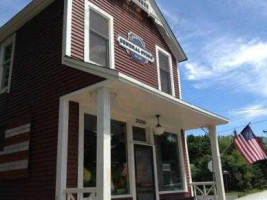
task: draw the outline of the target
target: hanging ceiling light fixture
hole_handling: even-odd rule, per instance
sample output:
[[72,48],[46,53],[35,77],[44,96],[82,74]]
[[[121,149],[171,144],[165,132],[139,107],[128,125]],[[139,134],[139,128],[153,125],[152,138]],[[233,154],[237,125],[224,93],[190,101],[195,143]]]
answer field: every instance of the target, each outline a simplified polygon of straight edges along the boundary
[[158,123],[155,129],[154,130],[155,135],[158,135],[159,136],[164,134],[165,130],[165,128],[160,125],[160,115],[156,115],[158,122]]

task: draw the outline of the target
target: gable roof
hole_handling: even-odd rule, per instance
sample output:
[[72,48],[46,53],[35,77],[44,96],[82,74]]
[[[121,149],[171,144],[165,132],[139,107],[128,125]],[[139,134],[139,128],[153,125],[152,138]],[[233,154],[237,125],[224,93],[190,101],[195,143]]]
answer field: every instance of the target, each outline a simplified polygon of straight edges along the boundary
[[173,32],[164,16],[158,6],[155,0],[126,0],[134,3],[142,9],[151,17],[154,19],[155,26],[157,27],[162,36],[169,47],[173,54],[176,58],[178,62],[182,62],[187,60],[186,54],[185,53],[182,48]]
[[150,0],[151,6],[153,7],[154,11],[155,12],[158,19],[160,20],[161,24],[157,23],[157,21],[155,21],[155,23],[160,32],[167,43],[169,47],[179,62],[182,62],[187,60],[187,57],[185,53],[177,39],[173,32],[164,16],[158,6],[155,0]]
[[[55,0],[34,0],[18,13],[10,20],[0,28],[0,43],[2,42],[9,37],[26,23],[36,16],[37,15]],[[163,15],[155,1],[156,0],[148,0],[152,8],[152,16],[154,19],[155,24],[164,39],[168,45],[170,49],[178,61],[181,62],[187,60],[185,53],[182,48]]]

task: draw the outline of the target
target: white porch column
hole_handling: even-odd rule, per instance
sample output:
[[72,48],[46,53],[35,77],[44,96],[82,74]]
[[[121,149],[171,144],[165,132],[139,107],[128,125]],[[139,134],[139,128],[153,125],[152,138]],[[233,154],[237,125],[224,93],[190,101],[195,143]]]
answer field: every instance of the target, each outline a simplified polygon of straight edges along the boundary
[[225,194],[225,190],[224,185],[223,176],[221,162],[219,147],[216,131],[216,126],[212,125],[210,126],[209,127],[209,134],[211,145],[212,154],[214,169],[215,176],[216,178],[216,182],[218,194],[218,200],[226,200]]
[[58,136],[57,162],[57,166],[56,187],[56,200],[64,200],[66,199],[66,195],[64,192],[65,188],[66,190],[67,169],[67,161],[68,145],[68,141],[69,111],[69,101],[61,99],[60,98],[59,115]]
[[101,87],[103,88],[98,89],[97,94],[97,171],[97,200],[111,200],[111,135],[110,120],[111,122],[110,113],[110,89],[106,87]]

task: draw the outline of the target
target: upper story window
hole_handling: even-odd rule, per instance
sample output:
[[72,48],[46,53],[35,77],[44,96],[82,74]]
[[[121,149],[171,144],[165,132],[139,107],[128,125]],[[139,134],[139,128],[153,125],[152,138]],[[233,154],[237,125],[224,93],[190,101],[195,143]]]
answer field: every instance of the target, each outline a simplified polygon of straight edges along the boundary
[[97,7],[93,4],[89,2],[86,3],[85,27],[85,61],[101,66],[106,67],[113,68],[113,63],[114,57],[113,50],[114,52],[113,35],[113,17],[101,9]]
[[171,56],[168,52],[157,46],[156,48],[157,56],[158,77],[159,89],[164,92],[166,93],[174,96],[175,95],[174,88],[173,74],[172,65],[172,60]]
[[14,43],[15,36],[13,36],[10,38],[1,45],[1,49],[0,64],[0,93],[6,92],[8,91],[10,86],[11,72],[12,67],[13,63],[14,51]]

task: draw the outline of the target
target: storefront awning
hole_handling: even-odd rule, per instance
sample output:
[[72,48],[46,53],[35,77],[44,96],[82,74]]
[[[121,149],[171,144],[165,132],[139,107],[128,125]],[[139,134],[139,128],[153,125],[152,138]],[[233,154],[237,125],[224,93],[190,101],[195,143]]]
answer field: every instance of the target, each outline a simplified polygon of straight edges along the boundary
[[[210,125],[218,125],[227,124],[228,120],[222,117],[197,107],[171,96],[170,96],[150,87],[140,84],[139,85],[130,83],[125,80],[117,80],[115,81],[106,81],[106,85],[111,88],[112,93],[111,102],[111,114],[115,116],[125,116],[125,118],[130,117],[134,119],[140,119],[152,124],[156,124],[156,120],[155,115],[160,114],[161,116],[161,125],[169,127],[174,127],[178,129],[191,130],[193,129],[206,127]],[[94,110],[95,105],[89,103],[89,99],[92,99],[94,95],[93,93],[83,93],[75,97],[76,100],[89,107]],[[93,101],[96,102],[96,99]]]

